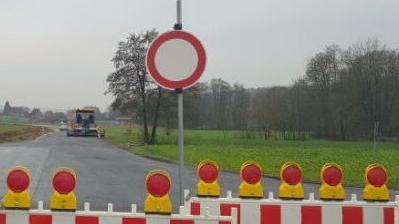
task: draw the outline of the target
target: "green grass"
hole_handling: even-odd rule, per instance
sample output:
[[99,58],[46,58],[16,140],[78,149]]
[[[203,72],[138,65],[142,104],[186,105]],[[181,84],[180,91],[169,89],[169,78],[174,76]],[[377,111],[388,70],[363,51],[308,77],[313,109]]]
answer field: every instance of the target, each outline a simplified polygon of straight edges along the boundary
[[[320,169],[323,164],[329,162],[335,162],[342,165],[344,169],[345,183],[358,185],[363,183],[363,173],[366,166],[373,163],[379,163],[385,165],[389,171],[391,187],[399,188],[399,144],[391,143],[378,143],[375,151],[371,142],[342,142],[322,140],[291,141],[275,140],[264,140],[261,136],[256,133],[252,133],[250,138],[245,138],[239,131],[228,131],[224,133],[220,131],[199,131],[187,130],[185,133],[185,159],[188,164],[196,164],[204,159],[210,159],[216,161],[223,170],[238,171],[242,163],[247,160],[254,160],[263,165],[264,173],[268,176],[273,176],[278,177],[282,165],[286,162],[298,162],[304,169],[305,180],[310,181],[319,181],[320,175]],[[128,149],[138,154],[166,159],[174,161],[178,160],[177,139],[177,135],[174,131],[170,135],[166,135],[165,131],[161,130],[157,137],[157,144],[138,147],[129,147],[127,142],[140,136],[140,132],[137,128],[128,134],[126,128],[116,127],[109,127],[107,130],[107,139],[112,143]]]
[[16,131],[21,129],[21,127],[20,126],[12,125],[0,125],[0,134],[12,131]]
[[43,128],[24,125],[23,125],[22,125],[0,124],[0,143],[22,140],[32,139],[39,136],[41,133],[42,129]]

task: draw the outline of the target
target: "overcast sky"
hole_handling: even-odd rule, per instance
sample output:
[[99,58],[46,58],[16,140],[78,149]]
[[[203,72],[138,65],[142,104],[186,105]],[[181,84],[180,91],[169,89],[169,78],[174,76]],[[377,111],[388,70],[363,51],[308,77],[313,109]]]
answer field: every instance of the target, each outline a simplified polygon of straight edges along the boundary
[[[113,70],[111,59],[117,47],[117,43],[125,38],[129,33],[140,32],[153,28],[161,32],[169,30],[175,22],[175,0],[0,0],[0,108],[7,99],[14,105],[20,105],[60,110],[88,105],[97,105],[104,110],[112,100],[111,96],[104,96],[107,75]],[[237,82],[249,87],[255,87],[279,85],[289,85],[299,76],[304,74],[306,60],[329,44],[336,43],[342,47],[346,47],[358,41],[376,37],[390,48],[399,48],[399,0],[261,0],[183,0],[183,18],[184,28],[194,33],[201,39],[207,50],[208,56],[208,66],[201,82],[220,77],[232,83]]]

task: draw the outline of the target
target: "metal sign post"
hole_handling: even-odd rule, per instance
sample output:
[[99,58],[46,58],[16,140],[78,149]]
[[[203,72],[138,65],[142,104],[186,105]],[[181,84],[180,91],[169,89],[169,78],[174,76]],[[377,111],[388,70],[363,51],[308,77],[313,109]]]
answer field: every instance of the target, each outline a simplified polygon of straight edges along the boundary
[[180,204],[184,205],[183,179],[184,157],[184,144],[183,115],[183,90],[189,88],[196,84],[204,72],[206,65],[206,52],[201,42],[197,37],[190,33],[182,30],[182,5],[181,0],[177,0],[177,22],[174,26],[174,30],[166,32],[158,36],[150,45],[147,52],[146,61],[147,70],[149,75],[155,83],[163,88],[170,90],[175,90],[178,102],[178,137],[179,159],[178,173],[179,189],[179,194]]
[[[180,205],[183,206],[184,204],[183,174],[184,164],[184,140],[183,109],[183,89],[176,89],[177,98],[178,104],[178,138],[179,160],[178,172],[179,190],[179,197]],[[174,27],[175,30],[182,30],[182,4],[181,0],[177,0],[177,22]]]
[[183,90],[181,89],[176,89],[178,104],[178,138],[179,158],[178,176],[179,180],[179,195],[180,205],[183,206],[184,204],[184,196],[183,179],[184,159],[184,136],[183,115]]

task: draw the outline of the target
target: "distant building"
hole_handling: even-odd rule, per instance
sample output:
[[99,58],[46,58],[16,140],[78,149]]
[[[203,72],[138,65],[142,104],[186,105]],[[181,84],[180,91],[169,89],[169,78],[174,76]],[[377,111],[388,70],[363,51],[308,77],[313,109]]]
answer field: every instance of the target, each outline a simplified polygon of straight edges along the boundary
[[120,125],[131,125],[133,123],[133,119],[129,117],[118,117],[117,120]]

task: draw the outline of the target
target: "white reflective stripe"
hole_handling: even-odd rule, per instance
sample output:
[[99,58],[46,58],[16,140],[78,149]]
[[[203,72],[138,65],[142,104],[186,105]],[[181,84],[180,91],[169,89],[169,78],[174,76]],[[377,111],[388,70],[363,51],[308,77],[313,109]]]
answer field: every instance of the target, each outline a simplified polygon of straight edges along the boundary
[[322,224],[341,224],[342,222],[342,206],[340,205],[323,205],[322,208]]
[[[207,215],[207,210],[209,213],[209,215],[219,216],[220,214],[220,206],[219,202],[215,201],[202,201],[204,202],[200,202],[200,214],[203,215]],[[206,209],[207,208],[209,209]]]
[[379,207],[364,207],[363,210],[363,224],[384,224],[384,219],[383,208]]
[[54,213],[52,216],[52,223],[55,224],[74,224],[75,222],[75,213],[70,212],[72,213]]
[[29,222],[29,216],[28,211],[21,211],[15,210],[17,211],[7,211],[5,212],[6,216],[6,224],[28,224]]
[[150,216],[146,218],[146,224],[170,224],[170,217],[168,216],[164,217],[158,216]]
[[301,206],[296,204],[285,204],[281,206],[281,224],[301,224]]
[[185,79],[192,75],[197,67],[198,63],[198,55],[195,49],[191,43],[185,40],[179,39],[172,39],[165,42],[159,48],[155,56],[155,65],[160,74],[166,79],[174,81],[180,81]]
[[198,224],[219,224],[219,221],[211,220],[195,220],[195,222],[193,223]]
[[248,223],[252,223],[256,224],[260,223],[260,203],[242,203],[240,207],[240,223],[243,224]]
[[99,224],[122,224],[122,218],[120,217],[115,217],[109,216],[111,217],[106,217],[100,216],[99,219]]

